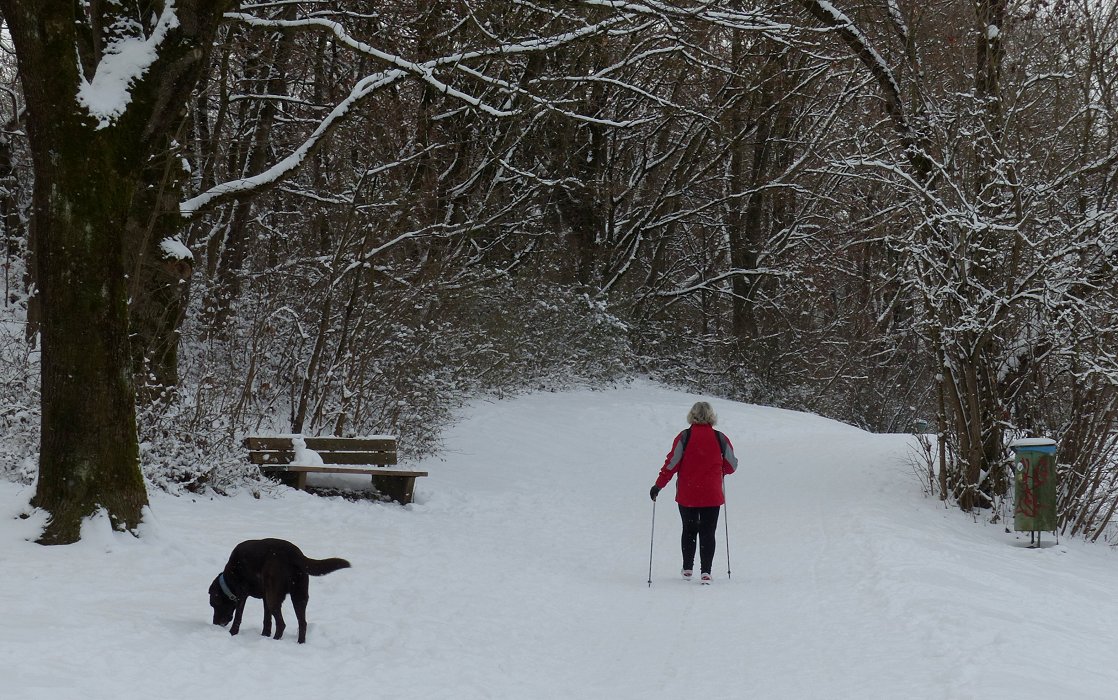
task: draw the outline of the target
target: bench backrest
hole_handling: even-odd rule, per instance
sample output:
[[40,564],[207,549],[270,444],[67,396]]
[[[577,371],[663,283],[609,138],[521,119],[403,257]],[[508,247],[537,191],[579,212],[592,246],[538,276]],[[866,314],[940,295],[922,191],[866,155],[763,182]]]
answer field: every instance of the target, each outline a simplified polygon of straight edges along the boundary
[[[307,449],[317,452],[324,463],[330,465],[371,465],[384,466],[397,464],[397,442],[394,437],[384,436],[365,438],[317,437],[303,436]],[[249,449],[249,458],[255,464],[260,465],[291,464],[295,455],[291,436],[249,436],[244,439],[244,446]]]

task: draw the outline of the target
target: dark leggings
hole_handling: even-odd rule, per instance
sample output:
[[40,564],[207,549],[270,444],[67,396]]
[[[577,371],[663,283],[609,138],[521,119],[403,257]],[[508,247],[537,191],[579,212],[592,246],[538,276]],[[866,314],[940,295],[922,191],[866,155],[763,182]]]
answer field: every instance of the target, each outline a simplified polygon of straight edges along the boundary
[[699,547],[701,572],[710,574],[716,547],[716,531],[721,506],[705,507],[690,507],[679,505],[682,522],[682,534],[681,541],[684,569],[693,570],[697,542]]

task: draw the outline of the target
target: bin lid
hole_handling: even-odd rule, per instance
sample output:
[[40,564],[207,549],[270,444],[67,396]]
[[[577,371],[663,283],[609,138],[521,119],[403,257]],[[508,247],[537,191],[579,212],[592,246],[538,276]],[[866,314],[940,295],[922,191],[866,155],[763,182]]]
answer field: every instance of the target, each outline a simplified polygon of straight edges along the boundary
[[1057,445],[1056,441],[1048,438],[1033,437],[1035,438],[1023,438],[1015,440],[1009,444],[1009,448],[1016,451],[1023,450],[1029,450],[1049,453],[1055,451]]

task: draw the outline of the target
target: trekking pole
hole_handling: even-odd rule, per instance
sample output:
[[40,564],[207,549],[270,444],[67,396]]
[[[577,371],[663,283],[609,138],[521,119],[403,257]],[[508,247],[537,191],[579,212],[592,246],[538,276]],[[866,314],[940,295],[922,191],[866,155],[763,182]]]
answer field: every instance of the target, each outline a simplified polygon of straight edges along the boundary
[[652,519],[652,533],[650,539],[649,573],[648,578],[648,587],[651,588],[653,554],[653,547],[655,527],[656,500],[653,500]]
[[728,536],[728,503],[725,497],[725,475],[723,475],[723,493],[724,491],[723,518],[725,531],[725,535],[727,564],[727,576],[729,580],[731,578],[730,551]]

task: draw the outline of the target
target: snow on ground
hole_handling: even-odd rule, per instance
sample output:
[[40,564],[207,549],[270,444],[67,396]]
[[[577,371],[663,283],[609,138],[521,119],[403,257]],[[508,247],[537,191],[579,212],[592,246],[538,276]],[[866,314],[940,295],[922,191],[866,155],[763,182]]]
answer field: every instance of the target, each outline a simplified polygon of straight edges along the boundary
[[[152,493],[152,513],[140,539],[114,534],[103,521],[90,521],[81,544],[49,548],[31,544],[42,517],[19,519],[32,490],[0,483],[0,662],[5,697],[109,699],[340,698],[514,698],[991,699],[1023,697],[1114,698],[1118,682],[1112,647],[1118,604],[1112,592],[1118,559],[1107,547],[1072,541],[1034,551],[999,526],[983,526],[922,496],[907,459],[906,436],[874,435],[815,416],[712,399],[743,466],[727,480],[731,577],[726,577],[726,530],[720,522],[714,586],[679,580],[679,523],[669,487],[657,502],[652,587],[647,586],[653,507],[646,494],[694,397],[641,382],[621,389],[542,394],[471,405],[448,431],[442,457],[422,463],[432,474],[417,485],[417,502],[409,507],[314,496],[277,489],[276,496],[180,497]],[[289,632],[280,642],[258,636],[262,604],[250,600],[240,636],[211,625],[206,589],[238,541],[268,536],[292,539],[311,557],[346,556],[354,567],[311,580],[308,644],[297,645],[291,604],[284,605]]]

